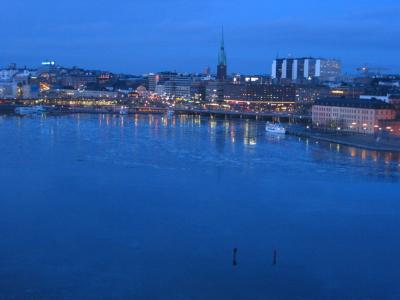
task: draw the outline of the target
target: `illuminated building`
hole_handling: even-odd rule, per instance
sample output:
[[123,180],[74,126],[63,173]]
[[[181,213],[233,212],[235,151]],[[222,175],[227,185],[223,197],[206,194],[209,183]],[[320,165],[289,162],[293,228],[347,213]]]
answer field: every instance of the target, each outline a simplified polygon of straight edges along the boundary
[[386,129],[382,127],[382,122],[396,119],[396,113],[392,105],[375,99],[370,100],[350,99],[342,99],[326,98],[328,99],[317,100],[312,108],[312,120],[314,125],[321,127],[330,128],[343,131],[363,133],[373,133],[384,130]]
[[366,91],[365,87],[353,86],[343,86],[339,87],[331,88],[329,97],[332,98],[348,98],[353,99],[360,98],[361,95],[365,94],[365,90]]
[[207,81],[201,80],[195,80],[197,81],[193,81],[190,87],[190,91],[191,97],[194,101],[200,102],[204,102],[206,99]]
[[150,73],[148,76],[148,83],[149,91],[154,92],[158,92],[156,93],[161,94],[161,91],[164,93],[164,87],[165,83],[169,81],[179,74],[175,73],[177,72],[161,72],[157,73]]
[[[240,105],[238,106],[248,105],[266,108],[275,108],[280,107],[284,110],[294,105],[296,101],[296,87],[293,85],[279,85],[259,84],[243,83],[239,84],[235,83],[228,83],[223,83],[224,97],[224,102],[231,105]],[[218,82],[209,82],[206,87],[206,102],[218,102],[218,89],[222,83]]]
[[295,86],[296,90],[296,102],[299,103],[313,103],[317,100],[329,97],[330,89],[329,87],[317,85],[297,85]]
[[288,103],[294,103],[296,99],[296,88],[292,85],[278,85],[256,84],[234,84],[230,83],[224,85],[225,95],[225,101],[235,101],[254,102],[258,102],[260,103],[265,102]]
[[26,69],[17,69],[14,64],[11,68],[0,70],[0,98],[7,99],[20,99],[37,98],[39,93],[39,86],[36,81],[36,72]]
[[157,85],[159,80],[159,76],[158,74],[150,73],[147,77],[148,81],[148,85],[149,91],[154,92],[155,92],[156,88]]
[[400,115],[400,95],[398,94],[394,95],[390,95],[389,98],[389,103],[393,105],[395,108],[398,115],[399,117]]
[[341,76],[341,64],[339,60],[333,59],[314,58],[308,57],[310,58],[285,58],[275,59],[272,64],[272,78],[278,81],[299,82],[303,82],[315,80],[322,81],[329,81],[334,82]]
[[81,72],[83,73],[78,74],[74,74],[74,73],[63,76],[61,80],[61,84],[64,88],[65,87],[76,89],[83,89],[89,84],[96,84],[97,82],[97,76],[94,74]]
[[243,75],[235,74],[232,79],[232,82],[235,84],[247,83],[252,84],[271,84],[271,78],[270,76],[262,75]]
[[107,91],[98,91],[86,90],[64,89],[54,89],[45,93],[48,98],[53,98],[57,99],[61,98],[72,99],[118,99],[121,94],[117,92]]
[[190,96],[191,88],[191,84],[193,80],[193,79],[192,75],[186,74],[177,74],[175,75],[170,77],[168,81],[165,82],[164,86],[164,90],[165,94],[174,98],[189,98]]
[[56,62],[54,61],[48,60],[46,60],[42,62],[40,67],[39,70],[41,71],[45,71],[49,72],[55,70],[56,68]]

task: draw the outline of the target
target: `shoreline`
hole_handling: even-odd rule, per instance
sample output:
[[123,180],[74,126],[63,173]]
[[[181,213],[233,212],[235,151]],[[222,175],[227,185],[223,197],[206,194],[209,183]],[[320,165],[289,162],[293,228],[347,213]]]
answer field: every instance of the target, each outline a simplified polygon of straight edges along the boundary
[[350,134],[335,135],[335,134],[317,131],[300,126],[296,125],[294,126],[290,126],[287,128],[287,132],[289,135],[296,136],[304,138],[308,138],[319,141],[338,144],[346,146],[353,147],[366,150],[384,152],[400,152],[400,138],[392,137],[387,137],[377,140],[377,137],[374,135]]

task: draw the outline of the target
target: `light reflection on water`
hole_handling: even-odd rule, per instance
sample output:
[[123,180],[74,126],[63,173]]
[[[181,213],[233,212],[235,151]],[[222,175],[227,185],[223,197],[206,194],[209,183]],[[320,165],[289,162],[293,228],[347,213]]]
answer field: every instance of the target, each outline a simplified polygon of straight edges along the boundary
[[[293,147],[294,149],[287,148],[288,151],[304,151],[312,159],[319,163],[331,163],[357,168],[364,174],[373,175],[375,167],[376,176],[382,175],[396,178],[400,169],[400,157],[399,153],[384,152],[365,150],[352,147],[300,138],[267,134],[264,130],[264,122],[260,122],[249,120],[207,118],[199,116],[182,115],[169,117],[165,115],[142,115],[124,116],[98,115],[98,124],[101,128],[105,122],[106,126],[128,128],[132,126],[136,128],[145,126],[153,138],[161,138],[168,139],[171,134],[175,139],[183,132],[178,129],[184,130],[185,137],[189,137],[193,139],[208,136],[209,144],[205,150],[209,151],[211,145],[221,153],[231,148],[230,152],[225,152],[228,156],[235,151],[235,145],[241,143],[246,150],[257,154],[257,146],[261,151],[268,145],[282,145],[282,147]],[[82,116],[76,115],[78,127]],[[134,135],[140,135],[139,131],[135,131]],[[228,148],[224,147],[229,144]]]
[[[281,155],[283,151],[287,151],[289,158],[297,158],[297,162],[309,163],[313,161],[326,167],[330,164],[333,170],[336,165],[345,166],[351,170],[372,176],[388,176],[393,179],[399,177],[400,165],[400,157],[399,153],[372,151],[336,144],[294,137],[269,134],[264,131],[264,122],[249,120],[207,118],[199,116],[177,115],[170,117],[163,115],[134,115],[122,116],[105,114],[101,115],[82,115],[78,114],[72,116],[32,118],[14,118],[15,125],[21,128],[28,122],[39,121],[42,133],[47,132],[53,144],[55,137],[55,131],[64,122],[68,120],[74,120],[78,136],[86,135],[94,119],[97,119],[98,128],[121,128],[120,134],[129,140],[135,137],[140,137],[147,133],[149,138],[157,140],[161,143],[165,141],[167,148],[173,139],[183,139],[194,140],[199,139],[203,142],[201,152],[209,154],[212,159],[214,151],[240,163],[241,158],[236,152],[247,154],[243,158],[252,158],[255,162],[249,165],[263,164],[262,159],[271,163],[270,156],[274,151],[279,159],[285,160]],[[184,141],[179,145],[183,150],[187,145]],[[8,117],[2,117],[0,122],[4,123]],[[178,148],[174,151],[178,152],[182,149]],[[101,143],[101,140],[96,139],[96,142]],[[118,139],[115,139],[116,145],[118,145]],[[129,128],[136,128],[131,132]]]
[[[397,235],[400,224],[399,179],[400,154],[370,151],[294,137],[266,134],[263,122],[209,118],[196,116],[134,115],[72,115],[59,117],[28,118],[0,117],[0,147],[1,181],[4,187],[0,200],[0,299],[216,299],[397,299],[400,260],[396,254],[400,251]],[[269,253],[276,247],[279,251],[279,264],[275,269],[271,266]],[[234,270],[231,265],[232,247],[239,247],[239,266]]]

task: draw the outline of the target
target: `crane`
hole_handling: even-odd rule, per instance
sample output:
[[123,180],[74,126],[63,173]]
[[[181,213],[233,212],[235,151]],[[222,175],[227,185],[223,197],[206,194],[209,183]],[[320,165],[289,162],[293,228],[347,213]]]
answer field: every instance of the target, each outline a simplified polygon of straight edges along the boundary
[[367,65],[369,64],[364,64],[364,65],[356,69],[356,70],[361,73],[366,77],[368,77],[372,74],[370,73],[380,75],[383,71],[387,71],[388,70],[387,68],[379,67],[371,67]]

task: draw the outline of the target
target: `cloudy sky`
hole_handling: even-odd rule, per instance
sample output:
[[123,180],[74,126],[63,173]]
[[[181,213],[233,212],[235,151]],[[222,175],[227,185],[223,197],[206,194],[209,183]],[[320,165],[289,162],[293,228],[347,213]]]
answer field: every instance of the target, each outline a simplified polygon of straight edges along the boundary
[[164,70],[199,72],[208,66],[215,70],[221,28],[224,24],[229,67],[229,72],[254,73],[270,73],[271,60],[278,55],[335,57],[341,59],[346,72],[353,72],[357,66],[367,63],[372,66],[389,68],[389,72],[400,72],[400,4],[398,0],[382,0],[378,1],[362,0],[310,0],[306,1],[290,0],[273,1],[267,0],[204,0],[200,1],[180,0],[116,0],[112,1],[98,0],[14,0],[2,2],[2,13],[0,17],[0,66],[14,61],[20,65],[37,66],[44,58],[52,59],[65,66],[77,65],[88,68],[109,70],[117,72],[141,73]]

